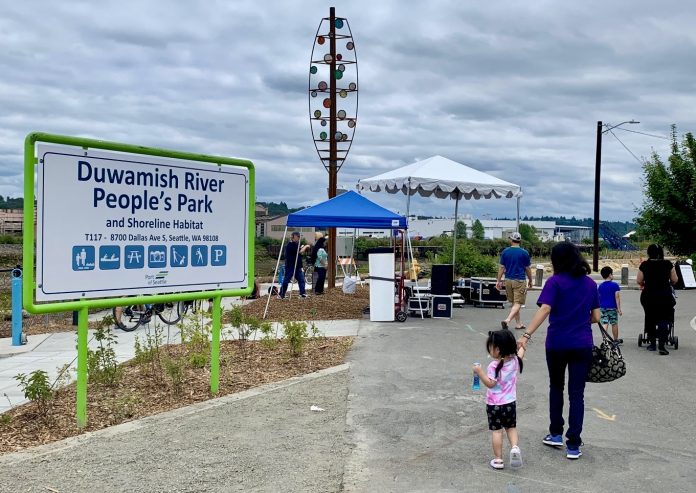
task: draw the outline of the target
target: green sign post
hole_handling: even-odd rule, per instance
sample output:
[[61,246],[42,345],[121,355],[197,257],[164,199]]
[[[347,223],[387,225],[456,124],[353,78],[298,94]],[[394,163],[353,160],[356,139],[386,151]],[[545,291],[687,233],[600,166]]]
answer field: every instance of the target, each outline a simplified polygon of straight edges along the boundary
[[[24,283],[23,300],[25,310],[37,314],[70,311],[78,311],[77,424],[82,428],[87,424],[87,387],[88,313],[90,308],[109,308],[117,306],[205,299],[213,299],[210,390],[214,394],[218,392],[222,297],[249,296],[253,288],[255,223],[254,219],[255,175],[253,163],[247,160],[205,155],[43,133],[31,133],[25,138],[23,252]],[[35,235],[34,212],[38,215]]]

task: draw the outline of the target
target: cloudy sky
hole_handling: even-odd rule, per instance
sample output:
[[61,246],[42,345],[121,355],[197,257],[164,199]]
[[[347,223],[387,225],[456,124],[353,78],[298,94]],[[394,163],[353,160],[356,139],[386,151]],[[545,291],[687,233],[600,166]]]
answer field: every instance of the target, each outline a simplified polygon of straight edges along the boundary
[[[195,152],[247,158],[257,165],[257,200],[286,202],[291,206],[310,205],[326,198],[327,175],[316,154],[309,126],[307,93],[310,56],[317,27],[334,4],[338,15],[347,18],[354,37],[359,69],[359,113],[354,142],[338,183],[352,189],[358,180],[438,154],[523,186],[522,215],[592,216],[596,129],[598,119],[613,125],[634,118],[642,123],[613,130],[625,147],[609,132],[603,139],[602,218],[628,220],[642,201],[640,159],[655,151],[666,157],[670,141],[625,130],[665,136],[674,122],[680,134],[696,131],[696,10],[685,0],[648,1],[640,0],[565,2],[546,0],[471,2],[435,0],[420,2],[355,0],[350,2],[286,1],[43,1],[4,2],[0,20],[0,195],[22,195],[22,140],[33,130]],[[514,199],[464,202],[459,209],[476,217],[514,215]],[[452,200],[413,199],[411,212],[448,216],[453,210]],[[405,197],[368,193],[368,197],[403,213]]]

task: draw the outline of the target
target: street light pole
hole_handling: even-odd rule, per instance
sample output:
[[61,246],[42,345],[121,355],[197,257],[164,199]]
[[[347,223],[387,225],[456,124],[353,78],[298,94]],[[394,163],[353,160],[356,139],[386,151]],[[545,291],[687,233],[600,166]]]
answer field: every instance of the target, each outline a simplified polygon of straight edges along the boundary
[[603,124],[601,120],[597,122],[596,153],[595,182],[594,209],[593,232],[593,262],[592,271],[598,272],[599,256],[599,234],[600,212],[600,187],[601,165],[602,135],[611,130],[625,124],[637,124],[641,122],[633,120],[622,122],[616,125],[610,126]]

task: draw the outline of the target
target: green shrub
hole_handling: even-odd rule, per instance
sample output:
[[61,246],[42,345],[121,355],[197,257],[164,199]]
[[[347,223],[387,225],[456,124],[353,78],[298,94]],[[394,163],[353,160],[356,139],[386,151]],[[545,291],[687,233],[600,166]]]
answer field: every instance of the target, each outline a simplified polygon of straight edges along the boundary
[[48,415],[50,403],[54,395],[51,385],[49,381],[47,372],[40,370],[35,370],[28,375],[24,374],[19,374],[15,376],[15,380],[17,380],[25,398],[37,404],[41,418],[46,418]]
[[284,334],[289,343],[292,356],[299,356],[308,337],[307,328],[307,323],[296,321],[283,321],[284,329]]
[[94,383],[112,386],[117,384],[122,374],[122,369],[118,364],[115,351],[113,346],[116,344],[117,336],[113,334],[111,327],[113,320],[110,316],[104,318],[97,327],[94,334],[94,338],[98,343],[98,347],[94,350],[88,349],[87,358],[87,366],[89,379]]

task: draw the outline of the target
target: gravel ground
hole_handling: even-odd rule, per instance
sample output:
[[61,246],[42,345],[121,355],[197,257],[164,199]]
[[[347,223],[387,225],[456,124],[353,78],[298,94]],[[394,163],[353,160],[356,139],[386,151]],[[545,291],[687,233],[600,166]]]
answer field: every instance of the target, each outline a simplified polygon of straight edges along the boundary
[[[130,492],[229,492],[238,491],[331,492],[342,491],[343,465],[350,451],[346,427],[346,407],[348,388],[348,369],[341,366],[160,415],[0,458],[0,492]],[[324,408],[323,412],[310,412],[312,404]]]

